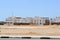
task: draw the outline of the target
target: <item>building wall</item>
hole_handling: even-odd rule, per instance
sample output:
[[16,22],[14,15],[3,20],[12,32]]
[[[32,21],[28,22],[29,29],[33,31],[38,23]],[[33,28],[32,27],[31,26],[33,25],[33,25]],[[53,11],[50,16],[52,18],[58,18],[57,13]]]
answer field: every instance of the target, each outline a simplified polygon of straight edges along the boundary
[[24,18],[18,17],[8,17],[6,20],[7,24],[16,23],[31,23],[29,24],[34,23],[31,21],[33,21],[31,17]]
[[35,16],[34,18],[30,17],[25,18],[17,17],[8,17],[6,20],[7,24],[11,24],[18,23],[26,23],[33,24],[42,25],[46,24],[46,19],[48,22],[49,18],[45,17],[43,17]]
[[60,24],[60,17],[54,17],[56,18],[52,18],[51,21],[52,24]]
[[52,22],[60,22],[60,17],[55,17],[57,18],[52,18]]
[[48,22],[49,18],[45,17],[43,17],[35,16],[33,20],[34,25],[35,24],[42,25],[46,24],[46,19]]

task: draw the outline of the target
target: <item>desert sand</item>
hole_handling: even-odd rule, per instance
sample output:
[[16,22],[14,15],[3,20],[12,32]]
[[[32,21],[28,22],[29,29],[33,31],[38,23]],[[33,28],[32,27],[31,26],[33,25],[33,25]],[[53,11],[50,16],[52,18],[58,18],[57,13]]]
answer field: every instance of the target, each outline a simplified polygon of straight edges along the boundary
[[12,25],[10,26],[8,25],[0,25],[0,35],[7,35],[20,36],[24,35],[28,36],[26,35],[33,36],[60,36],[60,25],[19,25],[21,26],[14,25],[16,26]]

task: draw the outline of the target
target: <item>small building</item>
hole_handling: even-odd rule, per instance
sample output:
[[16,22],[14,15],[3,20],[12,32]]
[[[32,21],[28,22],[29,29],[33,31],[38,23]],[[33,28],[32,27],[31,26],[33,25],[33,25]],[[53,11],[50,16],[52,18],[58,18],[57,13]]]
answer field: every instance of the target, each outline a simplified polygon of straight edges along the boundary
[[25,18],[17,17],[8,17],[6,20],[6,24],[11,25],[22,25],[20,24],[24,25],[27,24],[31,24],[32,22],[32,18],[30,17]]
[[24,18],[28,21],[25,21],[31,24],[33,23],[33,18],[31,17],[28,17]]
[[6,18],[6,24],[11,25],[15,25],[13,24],[18,22],[19,24],[19,20],[22,18],[20,17],[10,17]]
[[43,17],[42,20],[43,25],[49,25],[50,21],[48,17]]
[[23,18],[19,17],[8,17],[6,20],[6,24],[11,25],[27,25],[30,24],[28,25],[32,24],[43,25],[48,25],[49,23],[49,18],[47,17],[43,17],[35,16],[34,18],[30,17]]
[[33,20],[33,24],[42,25],[48,25],[49,23],[49,18],[47,17],[43,17],[35,16]]
[[60,17],[54,17],[56,18],[51,18],[51,24],[60,24]]

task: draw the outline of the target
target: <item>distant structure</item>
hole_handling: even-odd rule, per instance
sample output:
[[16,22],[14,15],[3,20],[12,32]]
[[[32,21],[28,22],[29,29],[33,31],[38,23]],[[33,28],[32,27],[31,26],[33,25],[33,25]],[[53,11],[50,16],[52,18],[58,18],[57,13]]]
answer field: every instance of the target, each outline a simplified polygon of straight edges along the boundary
[[0,25],[5,25],[3,24],[12,25],[31,25],[29,24],[36,25],[54,25],[55,24],[60,25],[60,17],[50,18],[46,17],[42,17],[36,16],[32,18],[33,17],[28,17],[24,18],[20,17],[13,16],[6,18],[6,21],[2,22],[0,22]]
[[43,25],[48,25],[49,23],[49,18],[47,17],[42,17],[36,16],[33,18],[33,22],[34,24]]
[[8,17],[6,20],[6,24],[10,25],[14,25],[13,24],[18,22],[19,24],[19,20],[22,18],[20,17]]
[[31,17],[24,18],[18,17],[8,17],[6,20],[6,24],[7,24],[10,25],[8,24],[14,25],[16,25],[25,24],[23,25],[28,24],[32,24],[32,20],[33,21]]
[[52,26],[54,24],[60,24],[60,17],[55,17],[57,18],[51,18],[51,22]]
[[49,18],[47,17],[43,17],[35,16],[34,18],[30,17],[23,18],[19,17],[8,17],[6,20],[6,24],[11,25],[28,25],[32,24],[43,25],[48,25],[49,23]]

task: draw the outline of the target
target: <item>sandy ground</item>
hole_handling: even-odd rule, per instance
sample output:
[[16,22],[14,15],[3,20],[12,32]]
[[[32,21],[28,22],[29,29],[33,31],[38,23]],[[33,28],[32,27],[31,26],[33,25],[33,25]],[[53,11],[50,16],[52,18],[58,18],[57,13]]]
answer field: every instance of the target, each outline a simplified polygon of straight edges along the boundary
[[13,35],[14,36],[15,35],[20,36],[24,35],[35,36],[60,36],[60,25],[44,25],[46,26],[40,25],[34,25],[36,26],[32,25],[25,25],[15,26],[17,25],[13,26],[5,25],[0,25],[0,35]]

